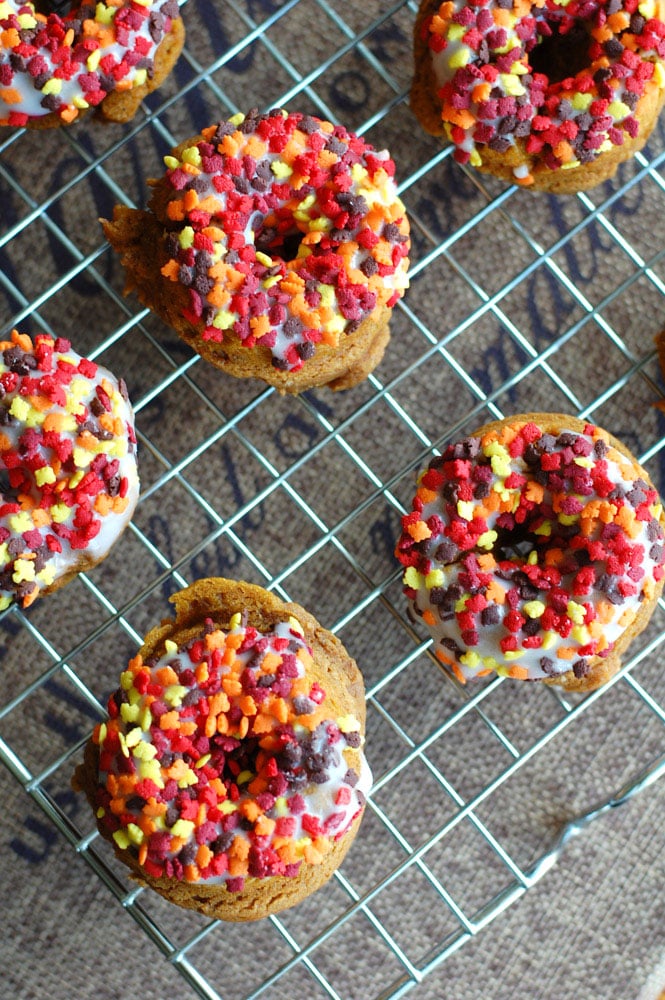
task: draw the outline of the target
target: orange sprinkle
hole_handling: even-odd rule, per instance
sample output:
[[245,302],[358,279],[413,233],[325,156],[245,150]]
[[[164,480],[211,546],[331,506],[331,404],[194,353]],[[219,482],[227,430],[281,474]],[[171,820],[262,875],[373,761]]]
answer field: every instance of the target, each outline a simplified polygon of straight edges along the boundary
[[491,84],[488,82],[484,82],[475,85],[471,94],[473,102],[480,103],[489,100],[491,91]]
[[431,535],[431,531],[424,521],[420,521],[414,524],[408,525],[407,531],[416,542],[429,538]]
[[288,721],[289,711],[287,702],[281,698],[275,698],[271,705],[271,712],[276,721],[283,724]]
[[33,351],[33,342],[29,335],[20,333],[16,330],[13,330],[11,336],[13,342],[24,351],[29,353]]
[[598,619],[602,623],[607,624],[613,620],[614,614],[613,605],[607,599],[601,599],[598,603],[596,610]]
[[172,710],[172,711],[164,713],[159,720],[160,729],[165,730],[178,729],[179,721],[179,714],[177,710]]
[[19,91],[14,88],[0,88],[0,97],[9,105],[21,103],[22,97]]
[[491,603],[496,603],[502,605],[506,602],[506,591],[497,580],[492,579],[486,590],[486,599]]
[[156,681],[163,687],[169,687],[170,685],[177,684],[179,679],[177,674],[170,665],[166,665],[159,668],[156,672]]
[[214,855],[212,851],[207,844],[204,843],[199,846],[196,856],[196,865],[202,870],[206,869],[210,864],[213,859]]
[[528,676],[528,669],[524,667],[517,664],[513,664],[508,671],[508,675],[512,678],[522,680],[526,680]]
[[542,503],[544,496],[544,489],[542,485],[531,479],[527,484],[525,495],[528,500],[537,504]]

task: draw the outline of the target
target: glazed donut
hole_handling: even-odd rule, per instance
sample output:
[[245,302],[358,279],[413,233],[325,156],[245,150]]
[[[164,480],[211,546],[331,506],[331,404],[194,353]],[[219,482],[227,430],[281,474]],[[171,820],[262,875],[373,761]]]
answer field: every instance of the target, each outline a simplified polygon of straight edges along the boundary
[[184,30],[176,0],[111,0],[95,3],[65,3],[68,13],[43,13],[44,4],[14,0],[0,0],[0,125],[48,127],[71,123],[84,111],[95,107],[108,121],[125,122],[132,118],[144,97],[159,86],[174,64],[184,44]]
[[605,431],[568,415],[535,413],[512,417],[486,425],[463,441],[450,445],[420,473],[412,511],[403,518],[403,531],[395,553],[404,567],[404,589],[414,615],[428,626],[434,641],[435,656],[460,680],[495,673],[513,678],[559,684],[568,689],[593,690],[619,670],[621,656],[633,638],[644,629],[662,590],[665,575],[664,514],[655,487],[624,445]]
[[356,834],[372,778],[362,751],[365,709],[362,675],[339,641],[298,604],[285,603],[259,586],[213,578],[199,581],[173,596],[177,616],[151,631],[121,677],[120,687],[108,702],[109,720],[97,726],[74,777],[74,788],[84,790],[97,817],[99,829],[137,880],[177,904],[228,921],[254,920],[291,906],[321,886],[340,864]]
[[132,516],[139,492],[133,415],[124,384],[107,370],[72,350],[69,341],[39,333],[34,339],[13,330],[10,339],[0,343],[0,611],[16,603],[25,608],[39,596],[56,590],[80,572],[92,568],[104,558]]
[[148,212],[116,206],[113,222],[103,223],[106,236],[122,257],[129,287],[203,357],[234,376],[259,378],[286,393],[322,385],[343,389],[363,380],[381,359],[389,336],[390,311],[407,287],[409,227],[393,181],[394,165],[387,152],[379,152],[344,128],[298,113],[274,110],[264,114],[239,115],[204,130],[166,156],[167,173],[155,186]]
[[425,129],[435,135],[446,135],[455,145],[454,158],[512,182],[545,192],[566,193],[584,190],[612,177],[618,165],[644,146],[665,99],[665,3],[661,0],[573,0],[567,2],[512,0],[421,0],[415,33],[415,72],[411,95],[411,107]]

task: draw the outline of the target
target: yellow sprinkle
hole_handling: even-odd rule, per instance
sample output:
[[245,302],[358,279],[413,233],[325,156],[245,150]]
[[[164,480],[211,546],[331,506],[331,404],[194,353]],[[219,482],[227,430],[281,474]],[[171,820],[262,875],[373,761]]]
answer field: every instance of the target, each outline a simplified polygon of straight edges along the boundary
[[481,548],[491,551],[498,537],[497,531],[489,530],[479,536],[477,544]]
[[571,631],[571,635],[575,642],[576,642],[581,646],[586,644],[590,638],[589,630],[584,625],[575,625]]
[[615,100],[608,106],[607,113],[610,114],[617,121],[621,120],[631,113],[628,106],[621,101]]
[[192,146],[186,148],[183,152],[182,157],[182,161],[193,166],[199,166],[201,162],[201,156],[197,146]]
[[52,505],[49,511],[52,521],[56,523],[64,523],[68,518],[70,514],[70,509],[66,504],[62,503],[63,504]]
[[133,823],[129,823],[126,828],[128,837],[131,843],[138,845],[140,845],[144,838],[144,834],[140,827]]
[[10,414],[16,418],[20,422],[25,421],[31,409],[30,405],[26,400],[19,396],[16,396],[13,400],[10,408],[9,409]]
[[179,707],[183,698],[187,693],[187,688],[181,685],[175,684],[169,686],[164,690],[163,697],[168,704],[174,707]]
[[50,78],[41,89],[41,92],[45,95],[50,95],[59,94],[62,88],[62,80],[58,78]]
[[448,40],[451,41],[460,41],[468,29],[464,26],[456,23],[451,23],[448,28],[447,32]]
[[216,329],[226,330],[231,328],[235,322],[237,317],[235,313],[225,310],[221,310],[214,316],[212,324]]
[[121,850],[126,850],[129,846],[130,842],[127,833],[121,829],[117,830],[113,833],[113,838],[117,845]]
[[25,582],[32,582],[35,578],[35,568],[33,560],[21,559],[17,559],[14,564],[15,568],[12,577],[13,581],[18,584]]
[[205,766],[211,758],[211,754],[209,753],[204,755],[195,763],[195,768],[199,769]]
[[424,578],[412,565],[405,570],[403,579],[406,586],[415,589],[419,589]]
[[348,714],[337,719],[337,723],[338,727],[342,733],[357,732],[360,730],[360,724],[357,718],[352,714]]
[[53,583],[56,576],[56,568],[52,565],[46,565],[37,575],[37,579],[45,586],[49,586]]
[[256,260],[260,263],[267,267],[272,267],[273,261],[271,257],[265,253],[261,251],[256,251]]
[[120,685],[123,690],[126,691],[130,690],[133,686],[134,676],[130,670],[126,670],[121,673],[120,678]]
[[239,112],[229,118],[228,121],[231,124],[237,127],[245,120],[245,114]]
[[425,582],[427,589],[430,589],[444,585],[444,575],[442,570],[438,569],[433,569],[425,576]]
[[541,617],[545,610],[545,605],[542,601],[534,600],[524,603],[523,608],[526,615],[530,618],[537,618]]
[[32,529],[33,525],[32,519],[27,511],[24,511],[10,516],[8,520],[10,528],[16,535]]
[[[127,733],[126,738],[126,745],[131,748],[135,746],[142,741],[142,732],[139,727],[135,727]],[[138,718],[138,711],[137,716]]]
[[548,649],[555,645],[558,637],[554,631],[549,631],[544,633],[543,638],[541,649]]
[[173,836],[187,840],[195,830],[195,823],[192,821],[186,820],[179,818],[171,828],[171,832]]
[[458,501],[457,506],[457,511],[460,517],[466,521],[470,521],[473,519],[474,505],[472,501]]
[[142,761],[150,761],[156,756],[157,750],[155,746],[145,741],[142,740],[134,747],[133,756]]
[[273,160],[270,168],[273,175],[279,179],[284,179],[290,176],[293,172],[292,168],[286,163],[280,160]]
[[512,96],[523,96],[526,92],[525,88],[518,76],[511,74],[500,74],[500,78],[506,93]]
[[459,657],[461,663],[471,669],[477,668],[481,661],[480,656],[475,651],[469,650]]
[[289,616],[288,622],[290,629],[300,636],[304,636],[304,631],[302,626],[298,619],[293,616]]
[[166,655],[173,655],[178,653],[178,647],[176,642],[170,639],[166,639],[164,645]]
[[524,649],[520,649],[513,651],[507,651],[503,653],[504,660],[515,660],[519,658],[524,655]]
[[471,54],[471,50],[465,46],[460,46],[451,56],[448,61],[448,65],[453,69],[463,68],[469,61]]
[[179,243],[182,249],[188,249],[193,246],[194,238],[194,229],[190,226],[186,226],[181,231],[179,235]]
[[138,704],[122,703],[120,709],[121,718],[128,723],[137,721],[139,716],[139,708]]
[[593,95],[585,93],[576,93],[571,100],[572,105],[575,110],[586,111],[594,99]]
[[572,600],[570,600],[567,605],[567,616],[576,624],[581,624],[584,620],[586,612],[583,606]]
[[165,786],[164,782],[161,776],[161,768],[158,760],[154,759],[146,760],[140,760],[139,768],[140,778],[152,780],[162,790]]

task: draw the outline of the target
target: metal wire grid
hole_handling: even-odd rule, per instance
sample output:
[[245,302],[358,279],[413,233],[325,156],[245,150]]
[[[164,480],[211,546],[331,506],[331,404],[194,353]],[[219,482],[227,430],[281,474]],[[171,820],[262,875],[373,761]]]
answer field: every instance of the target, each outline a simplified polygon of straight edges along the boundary
[[[465,690],[435,669],[428,642],[406,619],[391,549],[415,471],[442,442],[506,412],[542,408],[575,412],[628,435],[657,482],[662,480],[663,423],[653,404],[660,396],[651,339],[663,314],[663,234],[645,235],[644,203],[652,226],[664,194],[662,133],[609,185],[564,203],[539,201],[454,166],[449,150],[416,133],[406,105],[410,56],[406,56],[415,4],[329,3],[324,1],[189,3],[182,4],[190,39],[216,15],[232,37],[213,60],[189,40],[179,75],[150,100],[146,114],[107,142],[72,128],[45,137],[48,161],[77,164],[64,181],[42,185],[20,159],[34,153],[34,143],[19,130],[6,136],[0,149],[0,179],[8,224],[1,240],[4,329],[33,327],[71,335],[62,320],[72,308],[79,328],[93,300],[99,324],[82,335],[89,353],[127,376],[135,403],[143,487],[137,518],[106,565],[25,614],[15,608],[1,619],[6,669],[19,680],[0,711],[0,758],[15,779],[89,866],[194,990],[205,998],[285,996],[305,981],[308,996],[367,998],[369,961],[377,999],[403,996],[540,879],[573,833],[661,775],[665,694],[650,671],[663,641],[662,605],[623,673],[607,688],[584,698],[510,687],[499,679]],[[280,942],[273,965],[256,973],[250,985],[221,975],[207,949],[234,942],[233,928],[188,917],[180,926],[152,894],[130,886],[82,808],[74,810],[62,789],[124,660],[166,608],[165,595],[193,580],[201,571],[243,576],[307,605],[343,639],[367,675],[368,751],[377,778],[362,831],[347,863],[299,921],[297,910],[242,932]],[[140,202],[141,184],[122,164],[125,153],[150,144],[164,151],[201,126],[238,110],[249,87],[253,104],[306,107],[391,147],[414,232],[410,294],[396,311],[389,357],[364,386],[336,398],[313,392],[284,402],[272,390],[228,383],[190,354],[133,300],[121,297],[122,277],[100,237],[63,210],[73,200],[87,205],[89,187],[103,205]],[[546,749],[583,731],[582,717],[601,708],[612,716],[614,695],[640,716],[642,737],[604,783],[600,806],[583,786],[581,818],[558,823],[558,834],[515,841],[501,823],[499,811],[533,807],[523,788],[547,761]],[[428,932],[402,934],[390,908],[415,886],[438,916]],[[570,266],[580,240],[587,241],[613,262],[609,276]],[[17,260],[28,274],[42,263],[30,250],[46,238],[58,267],[36,284],[17,279]],[[490,766],[471,778],[454,767],[456,749],[466,762],[469,740],[489,748]],[[541,282],[557,293],[549,332],[533,336]],[[196,98],[219,109],[188,132],[178,111]],[[25,739],[25,719],[37,717],[42,696],[49,698],[49,726]],[[229,75],[249,52],[251,68],[273,66],[276,76]],[[434,806],[408,798],[417,772]],[[511,249],[486,263],[479,248],[495,240]],[[288,524],[296,525],[286,541],[270,534],[269,523]],[[634,299],[646,302],[651,324],[644,334],[644,313],[634,322]],[[579,379],[580,357],[597,367],[593,379]],[[338,971],[341,964],[362,980],[362,992]],[[444,857],[452,842],[461,873]],[[360,950],[350,940],[360,926]]]

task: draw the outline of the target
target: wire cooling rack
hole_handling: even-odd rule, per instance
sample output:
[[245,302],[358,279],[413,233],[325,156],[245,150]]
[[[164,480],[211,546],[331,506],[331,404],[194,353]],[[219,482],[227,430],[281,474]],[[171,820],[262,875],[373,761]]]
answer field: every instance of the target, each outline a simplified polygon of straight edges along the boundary
[[[664,324],[664,128],[611,182],[589,193],[560,199],[534,196],[458,167],[447,149],[422,133],[407,107],[415,3],[366,0],[191,0],[183,5],[188,44],[172,76],[126,127],[85,124],[42,134],[6,130],[0,139],[1,329],[51,330],[126,378],[137,414],[143,492],[134,521],[105,564],[25,612],[14,609],[0,620],[2,671],[0,773],[11,822],[0,858],[27,867],[27,879],[5,904],[29,924],[27,899],[60,862],[67,866],[63,901],[75,911],[88,876],[114,904],[113,926],[121,936],[132,919],[165,959],[141,974],[146,996],[160,994],[161,967],[182,975],[181,993],[211,998],[280,997],[402,997],[541,878],[573,834],[656,779],[663,769],[665,688],[656,666],[665,633],[662,604],[614,683],[585,698],[495,679],[465,689],[439,671],[426,638],[407,619],[392,551],[417,470],[442,443],[496,417],[531,410],[565,411],[589,418],[622,437],[663,487],[665,426],[653,337]],[[68,787],[81,748],[142,634],[167,613],[170,593],[206,574],[249,579],[305,605],[340,636],[366,675],[369,755],[376,781],[362,829],[343,867],[325,888],[293,911],[242,929],[182,912],[131,883],[95,832],[89,810]],[[239,110],[279,104],[343,123],[392,153],[413,230],[411,290],[395,312],[387,357],[366,383],[346,393],[312,392],[287,400],[257,383],[235,381],[208,367],[133,299],[122,296],[123,275],[96,222],[118,202],[141,206],[170,146]],[[76,990],[62,984],[41,996],[103,996],[96,982]]]

